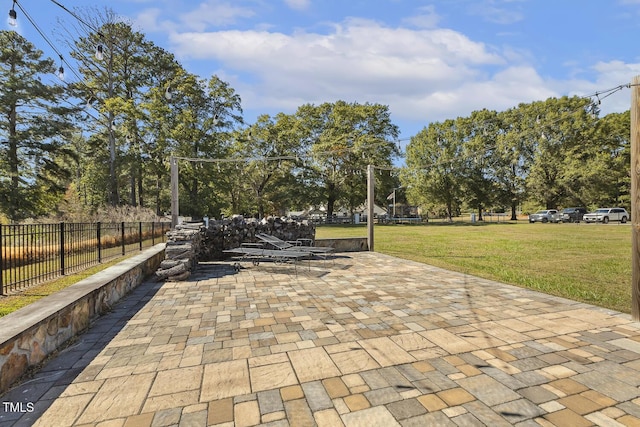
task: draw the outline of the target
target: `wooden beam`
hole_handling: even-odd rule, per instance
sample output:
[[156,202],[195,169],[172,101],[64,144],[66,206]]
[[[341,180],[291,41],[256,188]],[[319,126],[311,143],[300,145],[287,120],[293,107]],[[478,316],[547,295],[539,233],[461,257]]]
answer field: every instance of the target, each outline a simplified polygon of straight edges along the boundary
[[367,172],[367,187],[368,191],[367,194],[367,218],[368,240],[368,251],[374,251],[374,202],[375,204],[374,196],[375,192],[374,188],[375,186],[374,165],[368,165]]
[[632,243],[632,290],[631,313],[634,321],[640,321],[640,196],[639,192],[640,188],[640,76],[635,76],[632,81],[631,88],[632,93],[630,114],[631,126],[631,201]]
[[173,155],[170,158],[170,173],[171,185],[170,183],[171,191],[171,226],[174,230],[178,223],[179,213],[178,176],[179,176],[177,159]]

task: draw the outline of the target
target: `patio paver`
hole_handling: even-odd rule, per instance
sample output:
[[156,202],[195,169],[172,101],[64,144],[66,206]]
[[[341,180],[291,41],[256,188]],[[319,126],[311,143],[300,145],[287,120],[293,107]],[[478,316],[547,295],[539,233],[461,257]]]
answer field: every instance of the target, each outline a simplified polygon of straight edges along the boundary
[[33,376],[2,396],[2,403],[22,403],[33,411],[0,406],[0,426],[164,426],[183,425],[238,426],[318,426],[531,425],[640,425],[640,325],[625,314],[376,253],[336,254],[334,262],[314,261],[295,272],[293,266],[264,263],[235,271],[231,262],[203,263],[186,282],[144,283]]

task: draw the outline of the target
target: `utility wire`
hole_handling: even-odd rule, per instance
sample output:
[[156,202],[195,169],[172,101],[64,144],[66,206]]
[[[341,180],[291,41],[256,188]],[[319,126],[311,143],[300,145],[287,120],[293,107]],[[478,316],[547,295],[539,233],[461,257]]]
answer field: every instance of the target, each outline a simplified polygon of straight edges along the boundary
[[27,19],[40,35],[44,40],[59,57],[62,63],[66,64],[69,70],[81,81],[81,77],[68,61],[66,60],[62,54],[44,33],[40,28],[35,22],[29,14],[22,6],[18,0],[14,0],[14,4],[20,9]]
[[66,7],[57,1],[55,0],[51,0],[51,2],[58,6],[62,9],[68,13],[78,21],[96,33],[101,37],[103,37],[103,35],[99,30],[95,28]]
[[[263,157],[245,157],[209,158],[199,158],[189,157],[173,156],[175,159],[199,163],[239,163],[260,162],[271,161],[294,160],[296,161],[308,159],[312,159],[318,156],[338,154],[346,152],[353,152],[358,151],[353,148],[340,148],[340,149],[318,152],[312,154],[296,155],[267,156]],[[395,141],[384,141],[368,146],[367,148],[373,146],[393,143]]]

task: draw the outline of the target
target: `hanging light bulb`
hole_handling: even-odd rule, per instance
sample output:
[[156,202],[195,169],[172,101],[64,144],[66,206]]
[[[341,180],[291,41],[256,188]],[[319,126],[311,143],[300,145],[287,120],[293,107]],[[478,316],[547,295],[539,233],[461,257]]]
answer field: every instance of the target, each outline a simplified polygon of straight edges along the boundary
[[219,122],[219,117],[216,113],[213,118],[213,124],[214,126],[218,124]]
[[104,59],[103,48],[103,46],[101,45],[97,45],[95,53],[95,58],[100,61]]
[[58,68],[57,75],[58,76],[60,80],[64,81],[65,77],[65,71],[64,73],[63,63],[64,59],[63,59],[62,55],[58,55],[60,56],[60,67]]
[[172,98],[172,90],[170,86],[168,86],[165,92],[165,95],[164,95],[167,100],[171,100]]
[[14,0],[12,7],[9,12],[8,23],[11,26],[16,27],[17,25],[17,14],[15,10],[15,2]]

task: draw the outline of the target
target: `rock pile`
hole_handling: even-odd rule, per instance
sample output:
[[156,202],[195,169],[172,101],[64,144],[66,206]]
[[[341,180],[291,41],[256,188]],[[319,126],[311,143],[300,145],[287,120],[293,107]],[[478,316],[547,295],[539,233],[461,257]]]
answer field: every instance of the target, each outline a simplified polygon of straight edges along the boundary
[[313,241],[315,237],[315,227],[313,223],[306,221],[298,221],[285,218],[271,217],[260,220],[252,218],[247,219],[238,215],[230,219],[218,220],[210,220],[207,228],[203,222],[178,224],[175,229],[168,232],[164,258],[155,274],[157,280],[179,281],[187,279],[197,266],[199,260],[206,261],[221,260],[229,257],[222,251],[239,247],[243,243],[255,243],[259,241],[255,236],[260,233],[272,235],[286,241],[294,241],[298,239],[309,239]]
[[179,281],[187,279],[198,264],[198,258],[201,252],[202,238],[204,227],[204,223],[186,223],[175,226],[177,227],[167,233],[167,241],[165,251],[165,258],[161,263],[159,268],[155,273],[157,280]]
[[230,219],[210,221],[208,228],[204,229],[201,255],[200,260],[218,260],[226,258],[222,250],[237,248],[243,243],[254,243],[259,241],[255,236],[260,233],[272,235],[286,241],[294,241],[301,238],[314,240],[315,236],[315,227],[313,223],[305,220],[301,221],[286,218],[270,217],[260,220],[237,215]]

